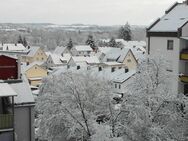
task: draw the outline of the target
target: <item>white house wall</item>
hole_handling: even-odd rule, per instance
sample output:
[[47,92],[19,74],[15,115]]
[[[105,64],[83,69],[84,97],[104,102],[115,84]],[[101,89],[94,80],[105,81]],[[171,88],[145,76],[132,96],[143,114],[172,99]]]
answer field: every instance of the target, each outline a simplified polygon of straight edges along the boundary
[[[154,55],[159,57],[163,54],[164,59],[172,63],[171,65],[173,70],[173,74],[175,75],[176,79],[178,79],[179,71],[179,64],[180,48],[180,42],[179,38],[171,37],[150,37],[150,55],[152,56]],[[174,49],[172,50],[167,50],[167,41],[169,40],[173,40],[174,42]],[[174,90],[172,90],[176,93],[178,93],[178,81],[174,81],[173,86]]]

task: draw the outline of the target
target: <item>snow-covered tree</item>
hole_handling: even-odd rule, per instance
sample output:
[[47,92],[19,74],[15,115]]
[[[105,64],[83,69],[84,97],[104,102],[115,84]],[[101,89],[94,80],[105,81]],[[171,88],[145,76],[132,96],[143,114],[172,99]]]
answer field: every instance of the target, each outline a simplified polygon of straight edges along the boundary
[[67,47],[70,51],[73,46],[73,43],[71,38],[70,37],[68,44],[67,42]]
[[19,35],[18,38],[17,43],[23,44],[23,40],[21,35]]
[[41,139],[62,141],[60,140],[72,139],[98,141],[102,140],[105,141],[123,141],[121,140],[130,141],[186,141],[188,138],[187,129],[188,131],[188,98],[183,95],[176,96],[173,94],[171,82],[176,80],[173,74],[166,71],[166,63],[163,58],[159,57],[153,58],[149,58],[138,65],[137,73],[129,80],[130,84],[127,85],[127,91],[123,96],[121,104],[115,105],[111,102],[111,83],[103,79],[99,79],[94,75],[86,73],[73,73],[69,72],[58,75],[52,75],[43,80],[43,84],[40,88],[41,94],[38,99],[36,108],[38,113],[37,136]]
[[88,37],[86,41],[86,45],[88,45],[92,48],[95,49],[96,47],[95,42],[92,35],[88,35]]
[[128,22],[123,26],[121,28],[120,26],[118,38],[123,39],[126,41],[128,41],[132,40],[132,35],[131,28]]
[[23,46],[25,47],[29,46],[28,45],[26,38],[24,36],[23,41]]
[[161,141],[169,141],[174,140],[172,141],[178,140],[182,141],[186,140],[186,131],[188,127],[187,110],[188,102],[186,97],[182,96],[177,97],[173,94],[171,82],[175,81],[175,77],[170,73],[166,71],[166,63],[162,57],[158,57],[154,58],[150,58],[142,62],[138,67],[137,73],[135,75],[132,79],[132,81],[127,87],[127,92],[124,96],[124,102],[121,107],[125,112],[122,113],[120,118],[125,120],[121,120],[121,126],[124,126],[123,136],[126,141]]
[[113,38],[115,37],[112,37],[109,42],[110,43],[108,43],[110,47],[117,47],[117,44],[115,39]]
[[87,139],[91,137],[94,133],[93,123],[96,124],[96,120],[98,115],[103,115],[107,114],[107,110],[109,101],[110,91],[110,86],[108,82],[103,80],[98,80],[87,74],[76,74],[68,72],[69,73],[64,73],[59,76],[54,76],[52,75],[45,79],[40,89],[41,90],[41,94],[38,99],[37,106],[36,106],[38,113],[38,130],[37,134],[40,139],[44,139],[51,140],[56,139],[63,140],[72,138],[81,139]]

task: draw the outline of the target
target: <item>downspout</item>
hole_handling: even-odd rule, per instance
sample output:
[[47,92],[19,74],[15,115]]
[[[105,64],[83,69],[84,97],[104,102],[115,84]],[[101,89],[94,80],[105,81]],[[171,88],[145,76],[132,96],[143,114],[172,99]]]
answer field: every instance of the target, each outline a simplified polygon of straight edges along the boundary
[[29,107],[29,127],[30,137],[30,141],[32,141],[32,132],[31,127],[32,129],[31,125],[32,127],[31,122],[31,118],[32,120],[31,115],[31,107]]
[[15,123],[14,125],[15,119],[14,120],[15,116],[14,112],[15,114],[14,109],[14,96],[12,96],[12,108],[13,120],[12,118],[13,122],[12,120],[13,126],[13,141],[15,141]]
[[148,36],[148,56],[150,53],[150,36]]

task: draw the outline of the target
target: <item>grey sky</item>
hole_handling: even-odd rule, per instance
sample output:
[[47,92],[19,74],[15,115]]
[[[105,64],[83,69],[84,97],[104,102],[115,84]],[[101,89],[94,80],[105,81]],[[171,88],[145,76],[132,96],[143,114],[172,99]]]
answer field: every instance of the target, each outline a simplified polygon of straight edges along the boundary
[[[29,23],[33,22],[36,23],[43,22],[47,22],[59,24],[68,24],[79,23],[89,24],[110,25],[124,24],[128,20],[130,24],[139,25],[147,25],[157,18],[164,14],[164,11],[176,1],[172,0],[0,0],[1,4],[0,13],[0,22],[10,22],[25,23]],[[177,1],[182,2],[182,0]]]

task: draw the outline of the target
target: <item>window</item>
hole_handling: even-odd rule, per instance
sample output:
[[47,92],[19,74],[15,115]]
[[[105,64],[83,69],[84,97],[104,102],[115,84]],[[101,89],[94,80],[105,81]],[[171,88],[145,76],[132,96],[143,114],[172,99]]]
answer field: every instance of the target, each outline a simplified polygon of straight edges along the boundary
[[130,70],[128,68],[125,68],[125,73],[126,73]]
[[121,89],[121,85],[119,83],[119,89]]
[[102,71],[102,67],[99,67],[99,71]]
[[114,72],[115,71],[115,67],[112,67],[111,72]]
[[168,40],[167,43],[167,50],[173,50],[174,42],[173,40]]
[[117,88],[117,84],[115,84],[115,88]]
[[131,62],[131,59],[127,59],[127,62]]

